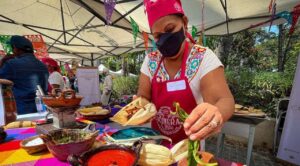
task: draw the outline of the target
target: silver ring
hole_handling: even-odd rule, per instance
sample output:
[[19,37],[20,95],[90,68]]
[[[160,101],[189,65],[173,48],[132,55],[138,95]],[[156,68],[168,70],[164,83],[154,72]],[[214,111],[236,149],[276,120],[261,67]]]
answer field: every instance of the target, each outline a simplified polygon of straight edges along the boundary
[[209,127],[216,128],[219,124],[219,123],[215,121],[211,121],[209,125],[211,126]]

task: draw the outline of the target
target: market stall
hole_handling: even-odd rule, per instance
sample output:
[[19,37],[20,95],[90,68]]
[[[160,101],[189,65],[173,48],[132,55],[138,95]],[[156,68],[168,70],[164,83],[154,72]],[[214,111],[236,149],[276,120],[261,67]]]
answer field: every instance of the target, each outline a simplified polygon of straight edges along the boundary
[[[36,128],[34,127],[23,127],[25,128],[6,129],[7,135],[6,142],[0,144],[0,165],[16,165],[20,166],[33,165],[40,165],[47,166],[60,165],[64,166],[71,165],[67,162],[63,162],[59,160],[46,150],[45,149],[39,152],[33,154],[29,154],[26,150],[28,150],[23,148],[20,145],[21,142],[37,135]],[[110,135],[116,134],[114,135],[122,135],[123,130],[125,133],[127,129],[121,130],[113,128],[106,124],[96,123],[96,130],[99,130],[99,135],[96,140],[95,147],[99,147],[105,143],[104,136],[104,132]],[[222,159],[218,159],[219,165],[226,166],[240,166],[243,164],[240,164],[228,161]],[[82,119],[78,119],[78,121],[89,124],[94,122]],[[146,130],[142,127],[141,128],[142,130]]]

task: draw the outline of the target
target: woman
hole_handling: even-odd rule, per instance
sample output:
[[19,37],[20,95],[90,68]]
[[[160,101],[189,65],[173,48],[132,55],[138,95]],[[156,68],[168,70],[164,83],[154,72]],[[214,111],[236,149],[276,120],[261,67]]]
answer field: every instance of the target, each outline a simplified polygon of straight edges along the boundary
[[[209,49],[195,44],[190,41],[193,41],[187,31],[188,19],[184,14],[180,0],[143,0],[147,14],[149,25],[159,51],[153,52],[147,55],[142,66],[139,82],[138,96],[144,97],[151,101],[156,105],[158,112],[151,122],[151,126],[155,129],[159,130],[162,134],[171,137],[174,144],[188,136],[191,140],[202,140],[215,133],[220,131],[222,126],[231,116],[234,110],[234,100],[226,82],[224,75],[224,69],[222,64],[214,53]],[[171,110],[174,111],[173,102],[179,102],[181,106],[189,115],[183,125],[179,121],[176,115],[169,114]]]
[[52,93],[52,89],[59,89],[63,90],[65,87],[65,82],[63,77],[60,73],[60,69],[58,64],[54,59],[46,57],[47,58],[42,58],[41,61],[47,66],[50,76],[49,74],[48,84],[49,82],[48,92],[51,93]]

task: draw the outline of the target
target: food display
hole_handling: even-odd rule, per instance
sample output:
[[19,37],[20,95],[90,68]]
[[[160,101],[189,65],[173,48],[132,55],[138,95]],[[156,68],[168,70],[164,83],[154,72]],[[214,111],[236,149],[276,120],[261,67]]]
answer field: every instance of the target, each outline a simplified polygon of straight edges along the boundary
[[235,110],[234,115],[237,116],[243,116],[258,117],[264,117],[267,115],[260,109],[256,109],[253,107],[247,107],[242,105],[236,104],[235,105]]
[[38,136],[35,136],[28,138],[20,142],[20,147],[21,147],[25,150],[30,154],[34,154],[35,153],[40,152],[47,149],[47,148],[43,140]]
[[155,105],[147,100],[143,98],[139,97],[139,98],[133,101],[124,107],[116,114],[111,118],[109,119],[120,124],[124,126],[131,125],[139,125],[144,123],[151,119],[157,112]]
[[8,124],[5,126],[4,125],[4,129],[20,128],[30,127],[34,127],[36,124],[35,122],[29,121],[14,121],[16,122],[12,122]]
[[51,131],[50,130],[49,134],[43,134],[39,136],[43,139],[43,140],[47,146],[48,150],[57,158],[60,160],[65,161],[70,154],[73,154],[78,155],[90,149],[94,143],[96,138],[98,135],[98,131],[87,131],[80,129],[59,129],[61,130]]

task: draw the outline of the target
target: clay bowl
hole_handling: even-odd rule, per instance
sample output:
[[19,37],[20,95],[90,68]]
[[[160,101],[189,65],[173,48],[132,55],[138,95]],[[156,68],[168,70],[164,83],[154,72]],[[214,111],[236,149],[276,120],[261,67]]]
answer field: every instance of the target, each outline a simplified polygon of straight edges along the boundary
[[68,107],[75,106],[79,105],[81,101],[84,98],[81,96],[79,96],[75,94],[75,91],[71,90],[66,90],[61,93],[59,97],[53,96],[46,96],[42,98],[43,101],[47,106],[52,107]]
[[79,155],[86,151],[90,150],[90,149],[93,145],[97,136],[98,136],[98,131],[93,132],[80,129],[61,129],[57,130],[51,131],[46,135],[40,135],[41,137],[44,141],[47,146],[48,150],[57,158],[62,161],[66,161],[68,156],[71,154]]
[[99,166],[97,165],[106,166],[116,165],[131,166],[136,166],[138,162],[139,157],[139,153],[142,146],[142,142],[141,141],[137,141],[131,147],[122,145],[115,145],[113,144],[99,147],[86,152],[79,156],[75,155],[72,155],[68,157],[68,162],[73,166]]
[[44,142],[43,142],[39,144],[32,145],[28,145],[29,142],[35,140],[39,138],[39,136],[32,136],[34,137],[30,137],[20,142],[20,147],[24,149],[26,151],[28,152],[26,153],[32,154],[46,150],[47,148]]

